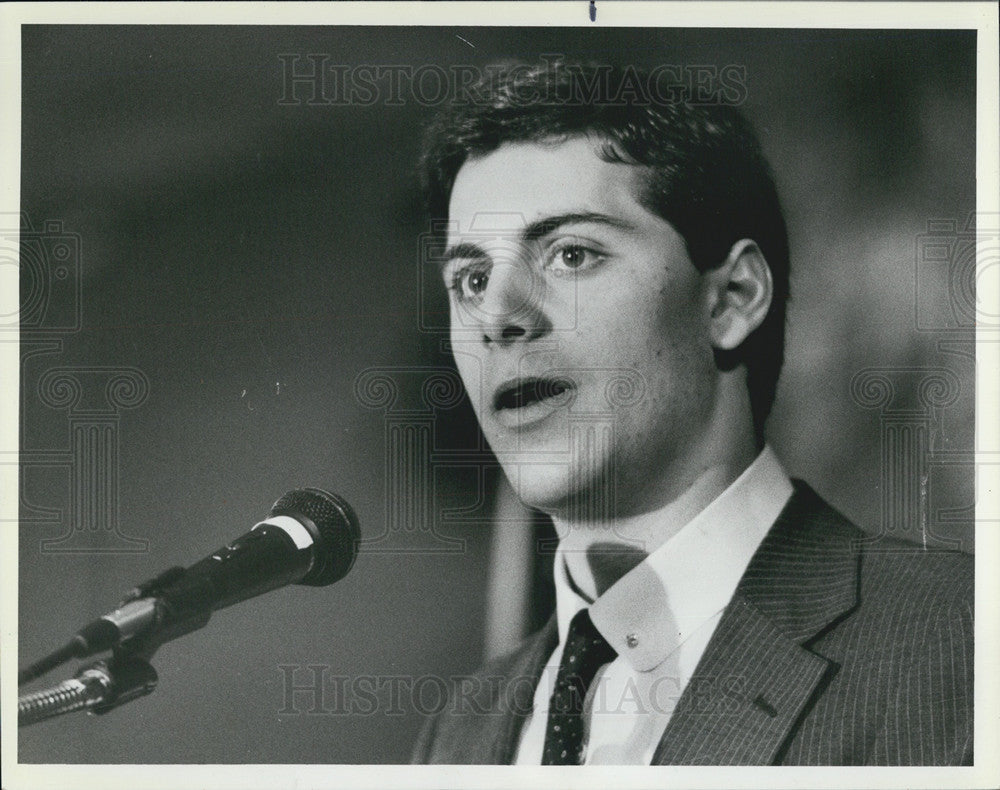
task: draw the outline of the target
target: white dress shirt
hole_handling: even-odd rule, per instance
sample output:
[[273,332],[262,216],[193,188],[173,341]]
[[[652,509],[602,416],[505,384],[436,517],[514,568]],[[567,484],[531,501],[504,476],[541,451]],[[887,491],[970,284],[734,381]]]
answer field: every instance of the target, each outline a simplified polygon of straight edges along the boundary
[[584,764],[649,764],[670,717],[756,549],[791,496],[792,484],[772,450],[767,446],[751,465],[720,495],[684,527],[591,603],[579,594],[571,582],[560,547],[555,554],[555,582],[559,643],[547,662],[534,695],[533,711],[523,726],[515,764],[541,764],[549,704],[570,622],[579,609],[589,606],[592,623],[617,652],[617,657],[598,672],[587,694],[584,711],[586,748]]

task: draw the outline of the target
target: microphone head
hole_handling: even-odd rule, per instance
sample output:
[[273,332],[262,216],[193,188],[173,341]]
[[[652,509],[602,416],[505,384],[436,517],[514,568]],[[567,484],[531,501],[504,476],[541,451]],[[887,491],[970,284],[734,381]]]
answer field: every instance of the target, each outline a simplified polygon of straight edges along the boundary
[[298,583],[315,586],[328,585],[344,577],[352,567],[356,558],[360,541],[360,531],[357,517],[349,504],[340,497],[323,490],[314,488],[304,488],[287,492],[271,507],[270,516],[286,515],[301,521],[315,538],[313,564],[309,571]]

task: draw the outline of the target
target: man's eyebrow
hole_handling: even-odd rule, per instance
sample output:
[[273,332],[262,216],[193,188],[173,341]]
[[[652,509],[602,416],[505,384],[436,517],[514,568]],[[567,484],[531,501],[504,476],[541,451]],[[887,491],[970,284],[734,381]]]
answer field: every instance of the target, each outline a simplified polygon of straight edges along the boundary
[[[599,223],[616,229],[630,231],[635,229],[634,225],[620,218],[596,212],[573,212],[543,218],[528,224],[518,234],[519,241],[523,243],[536,241],[566,225],[589,223]],[[476,260],[488,258],[488,253],[475,243],[463,242],[448,247],[439,260],[439,265],[443,268],[452,260],[461,258]]]
[[594,223],[606,225],[616,229],[629,231],[635,229],[634,225],[620,218],[596,212],[579,212],[575,213],[569,213],[543,218],[527,225],[521,232],[522,241],[528,242],[537,240],[565,225],[588,223]]
[[439,267],[443,269],[447,264],[456,259],[463,259],[478,260],[487,258],[488,254],[481,248],[477,245],[472,243],[460,243],[448,247],[443,254],[438,260]]

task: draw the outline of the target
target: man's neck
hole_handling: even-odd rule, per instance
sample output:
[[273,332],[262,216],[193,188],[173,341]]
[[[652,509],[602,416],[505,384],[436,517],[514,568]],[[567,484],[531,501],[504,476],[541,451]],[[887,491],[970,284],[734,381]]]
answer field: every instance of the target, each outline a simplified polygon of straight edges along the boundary
[[613,523],[572,523],[554,516],[553,521],[560,540],[560,552],[564,558],[573,583],[584,597],[595,599],[642,560],[671,538],[728,488],[753,461],[757,450],[734,454],[723,462],[705,468],[673,499],[650,511],[617,517]]

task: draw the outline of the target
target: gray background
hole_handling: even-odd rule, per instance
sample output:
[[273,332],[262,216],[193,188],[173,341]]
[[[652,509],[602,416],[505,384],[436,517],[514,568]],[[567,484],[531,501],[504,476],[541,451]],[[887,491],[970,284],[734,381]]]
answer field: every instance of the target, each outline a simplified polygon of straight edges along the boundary
[[[968,322],[955,315],[950,264],[918,275],[921,238],[931,220],[955,221],[962,230],[975,207],[975,34],[967,32],[366,28],[128,27],[26,27],[23,34],[22,207],[36,228],[53,219],[80,239],[81,325],[74,331],[24,334],[24,350],[43,337],[62,340],[61,349],[23,361],[21,424],[20,656],[23,663],[55,647],[86,621],[110,608],[131,585],[173,564],[188,564],[250,527],[285,490],[309,484],[337,490],[355,506],[366,534],[386,537],[334,588],[289,588],[215,614],[208,627],[163,648],[154,661],[162,679],[155,694],[101,718],[67,717],[20,732],[19,756],[25,762],[404,762],[423,717],[408,694],[393,706],[383,692],[374,712],[343,714],[329,695],[325,714],[312,714],[309,694],[285,701],[281,666],[324,665],[328,676],[416,678],[470,672],[484,654],[490,501],[471,469],[438,469],[434,507],[470,507],[469,517],[419,534],[386,515],[387,412],[361,405],[353,388],[358,375],[372,366],[447,366],[438,334],[419,331],[420,317],[446,308],[442,292],[421,301],[420,233],[425,229],[414,174],[420,126],[432,110],[409,97],[401,106],[284,106],[282,54],[327,53],[330,64],[473,64],[551,53],[643,64],[746,66],[748,111],[774,164],[791,232],[793,274],[787,364],[768,431],[787,468],[876,534],[886,522],[883,442],[887,411],[861,406],[851,394],[852,376],[866,368],[893,369],[897,388],[888,415],[919,414],[918,379],[926,368],[947,368],[959,385],[952,404],[929,416],[933,457],[954,460],[931,468],[923,498],[930,529],[971,551],[973,373]],[[68,413],[40,402],[37,387],[50,366],[98,366],[138,368],[150,382],[148,399],[120,412],[117,499],[121,532],[149,541],[145,552],[58,553],[41,544],[69,532],[69,469],[36,453],[67,447]],[[479,439],[466,402],[438,414],[438,444],[474,448]],[[397,408],[420,408],[419,380],[404,380]]]

